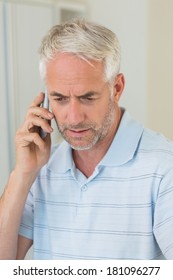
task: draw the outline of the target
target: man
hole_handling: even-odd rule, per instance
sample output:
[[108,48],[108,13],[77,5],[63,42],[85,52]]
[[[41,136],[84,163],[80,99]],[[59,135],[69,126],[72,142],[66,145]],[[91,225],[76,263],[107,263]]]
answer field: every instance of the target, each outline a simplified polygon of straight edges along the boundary
[[[119,101],[124,88],[124,75],[119,72],[120,64],[120,50],[118,41],[114,33],[102,26],[82,20],[75,20],[65,24],[53,27],[43,40],[40,49],[40,72],[46,86],[52,114],[49,110],[40,107],[44,97],[43,92],[36,98],[29,109],[23,125],[16,134],[16,164],[0,202],[0,251],[1,259],[23,259],[26,253],[33,243],[34,259],[160,259],[165,258],[173,260],[173,145],[163,137],[147,129],[132,119],[125,110],[119,107]],[[65,141],[51,149],[50,135],[52,131],[50,121],[55,118],[58,128]],[[45,139],[41,138],[39,132],[41,127],[47,134]]]

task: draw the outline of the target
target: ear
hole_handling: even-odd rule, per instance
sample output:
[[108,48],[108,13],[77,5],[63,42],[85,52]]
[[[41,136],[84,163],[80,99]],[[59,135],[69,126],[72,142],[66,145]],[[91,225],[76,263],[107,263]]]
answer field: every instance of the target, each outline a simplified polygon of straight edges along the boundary
[[114,100],[117,102],[119,102],[121,96],[124,89],[125,83],[125,79],[123,74],[121,73],[119,73],[116,77],[114,81]]

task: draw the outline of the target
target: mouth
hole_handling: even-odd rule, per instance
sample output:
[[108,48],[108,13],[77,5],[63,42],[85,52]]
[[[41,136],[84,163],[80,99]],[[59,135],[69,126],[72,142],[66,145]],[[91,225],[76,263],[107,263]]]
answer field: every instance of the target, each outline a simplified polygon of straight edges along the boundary
[[69,129],[68,131],[68,135],[72,137],[81,137],[87,133],[90,129],[77,130],[73,130]]

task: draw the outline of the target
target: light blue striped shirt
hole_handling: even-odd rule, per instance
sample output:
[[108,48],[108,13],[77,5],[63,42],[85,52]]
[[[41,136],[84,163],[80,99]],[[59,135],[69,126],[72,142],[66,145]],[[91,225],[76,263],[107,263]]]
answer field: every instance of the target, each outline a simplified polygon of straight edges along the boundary
[[116,135],[107,153],[95,169],[94,173],[88,178],[75,168],[70,147],[65,141],[58,146],[54,147],[49,162],[44,166],[32,187],[27,200],[20,228],[20,234],[34,240],[33,250],[35,259],[162,259],[173,259],[173,144],[159,134],[145,128],[134,120],[125,112]]

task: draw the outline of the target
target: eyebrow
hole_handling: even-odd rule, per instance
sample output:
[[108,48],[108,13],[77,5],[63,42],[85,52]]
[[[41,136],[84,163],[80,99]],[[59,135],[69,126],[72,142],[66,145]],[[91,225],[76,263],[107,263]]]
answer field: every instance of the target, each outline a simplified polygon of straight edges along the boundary
[[54,91],[50,93],[50,96],[59,96],[57,97],[62,96],[66,96],[60,93],[56,92],[54,92]]
[[[95,95],[99,95],[99,93],[94,91],[90,91],[88,92],[87,92],[81,95],[77,96],[77,98],[85,98],[90,97]],[[68,96],[61,93],[59,93],[54,91],[50,93],[50,96],[56,97],[54,96],[59,97],[68,97]]]

